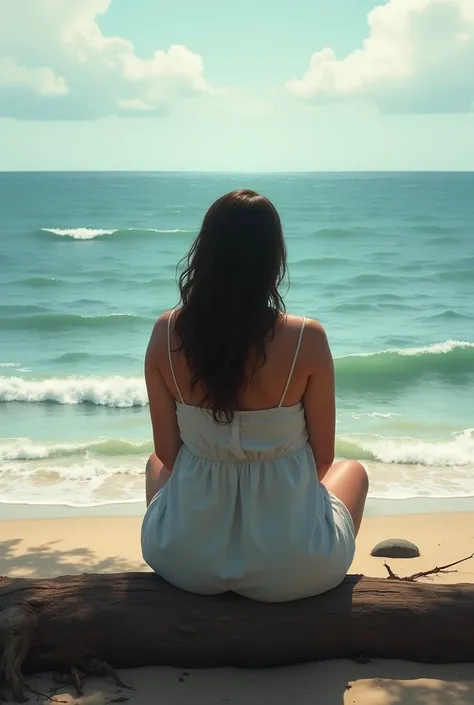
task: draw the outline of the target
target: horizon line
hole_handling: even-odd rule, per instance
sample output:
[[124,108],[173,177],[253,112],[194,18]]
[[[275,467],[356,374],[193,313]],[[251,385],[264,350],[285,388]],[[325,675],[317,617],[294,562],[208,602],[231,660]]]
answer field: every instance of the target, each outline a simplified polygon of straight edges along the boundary
[[174,169],[0,169],[0,174],[22,174],[45,173],[85,173],[160,174],[202,174],[215,175],[219,174],[228,175],[240,174],[251,175],[296,174],[470,174],[474,173],[474,168],[467,169],[344,169],[308,169],[298,170],[294,169],[272,170],[222,170]]

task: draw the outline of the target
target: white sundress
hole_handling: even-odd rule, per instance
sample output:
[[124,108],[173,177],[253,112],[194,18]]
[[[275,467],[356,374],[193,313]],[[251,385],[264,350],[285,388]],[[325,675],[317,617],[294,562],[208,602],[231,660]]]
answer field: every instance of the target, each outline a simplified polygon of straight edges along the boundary
[[169,480],[153,499],[144,516],[141,539],[143,558],[153,570],[167,581],[187,591],[209,595],[231,591],[255,600],[267,602],[289,601],[319,594],[336,587],[344,578],[352,562],[355,549],[354,525],[348,509],[319,482],[312,449],[309,445],[303,405],[283,406],[298,355],[305,323],[303,318],[297,346],[285,389],[278,407],[264,410],[237,411],[230,425],[217,424],[208,410],[186,404],[176,382],[170,351],[170,332],[168,327],[168,347],[171,370],[181,402],[175,405],[182,444]]

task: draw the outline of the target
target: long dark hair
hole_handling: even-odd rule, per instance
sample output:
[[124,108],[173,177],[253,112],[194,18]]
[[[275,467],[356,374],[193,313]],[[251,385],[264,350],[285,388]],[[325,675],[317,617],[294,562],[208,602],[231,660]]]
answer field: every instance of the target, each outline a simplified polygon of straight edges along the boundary
[[[184,260],[186,267],[178,279],[182,306],[176,318],[175,329],[178,351],[183,353],[191,373],[190,387],[192,392],[199,383],[205,392],[201,404],[212,410],[214,421],[222,423],[231,423],[237,406],[237,394],[266,359],[266,344],[274,335],[285,305],[278,289],[286,273],[286,250],[280,218],[276,209],[268,199],[250,190],[236,190],[218,199],[206,213],[200,232]],[[255,355],[255,364],[249,374],[248,363],[250,354]]]

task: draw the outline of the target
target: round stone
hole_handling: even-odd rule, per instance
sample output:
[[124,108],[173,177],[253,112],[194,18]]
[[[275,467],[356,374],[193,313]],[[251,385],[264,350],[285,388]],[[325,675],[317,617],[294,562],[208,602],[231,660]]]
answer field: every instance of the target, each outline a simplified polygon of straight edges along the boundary
[[413,543],[404,539],[388,539],[379,543],[371,550],[371,556],[393,558],[411,558],[420,556],[420,549]]

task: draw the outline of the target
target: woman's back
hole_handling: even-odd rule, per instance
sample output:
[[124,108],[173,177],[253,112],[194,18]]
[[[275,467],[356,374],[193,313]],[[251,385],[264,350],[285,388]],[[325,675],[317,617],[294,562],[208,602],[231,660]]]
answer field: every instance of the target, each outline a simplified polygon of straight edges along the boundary
[[[285,314],[281,316],[273,336],[265,345],[265,363],[255,371],[255,355],[251,353],[246,361],[246,375],[248,382],[239,389],[237,395],[237,408],[243,411],[269,409],[280,406],[293,406],[302,400],[307,385],[310,366],[307,359],[311,357],[309,337],[315,322],[304,318]],[[194,391],[190,390],[191,371],[185,357],[177,352],[178,343],[175,336],[174,319],[179,315],[179,311],[171,311],[164,316],[160,348],[157,352],[163,368],[163,373],[169,389],[176,400],[196,406],[201,406],[204,392],[202,383],[197,385]],[[168,349],[168,341],[171,352],[172,367],[169,363]],[[171,376],[174,371],[175,379]],[[165,331],[167,339],[165,343]]]
[[[334,388],[332,361],[324,328],[315,320],[281,313],[273,336],[266,342],[263,363],[255,369],[255,356],[251,353],[246,362],[246,383],[237,390],[236,414],[241,420],[244,412],[269,410],[300,405],[299,419],[306,424],[305,432],[309,438],[316,460],[317,466],[322,472],[332,464],[334,456],[334,427],[335,423]],[[176,322],[181,314],[179,310],[164,313],[157,322],[147,352],[146,365],[151,411],[155,426],[161,430],[160,437],[155,439],[155,445],[159,447],[159,455],[167,467],[172,467],[181,443],[184,439],[170,420],[169,410],[174,401],[178,402],[178,421],[182,420],[184,413],[188,417],[193,413],[191,409],[182,410],[181,405],[192,407],[205,407],[203,384],[198,382],[192,389],[192,373],[185,357],[180,351],[175,329]],[[155,399],[159,392],[150,394],[153,379],[161,386],[162,396],[168,395],[169,401],[161,408]],[[225,424],[216,424],[214,434],[226,434]]]
[[[283,368],[288,341],[293,342],[294,320],[288,325],[283,319],[277,338],[268,343],[265,363],[258,371],[258,379],[252,378],[238,397],[242,407],[236,411],[229,424],[217,424],[210,412],[196,404],[187,403],[181,391],[181,384],[186,383],[185,389],[189,389],[190,372],[184,359],[181,365],[181,382],[177,378],[175,355],[172,351],[172,324],[175,313],[171,312],[168,318],[168,353],[170,380],[173,389],[178,398],[177,417],[182,442],[197,456],[221,461],[232,460],[267,460],[280,457],[304,445],[308,439],[301,395],[296,403],[287,406],[287,398],[291,388],[294,397],[293,385],[305,326],[305,318],[298,320],[297,339],[286,372]],[[276,384],[274,380],[281,381],[282,391],[278,400],[274,402]]]

